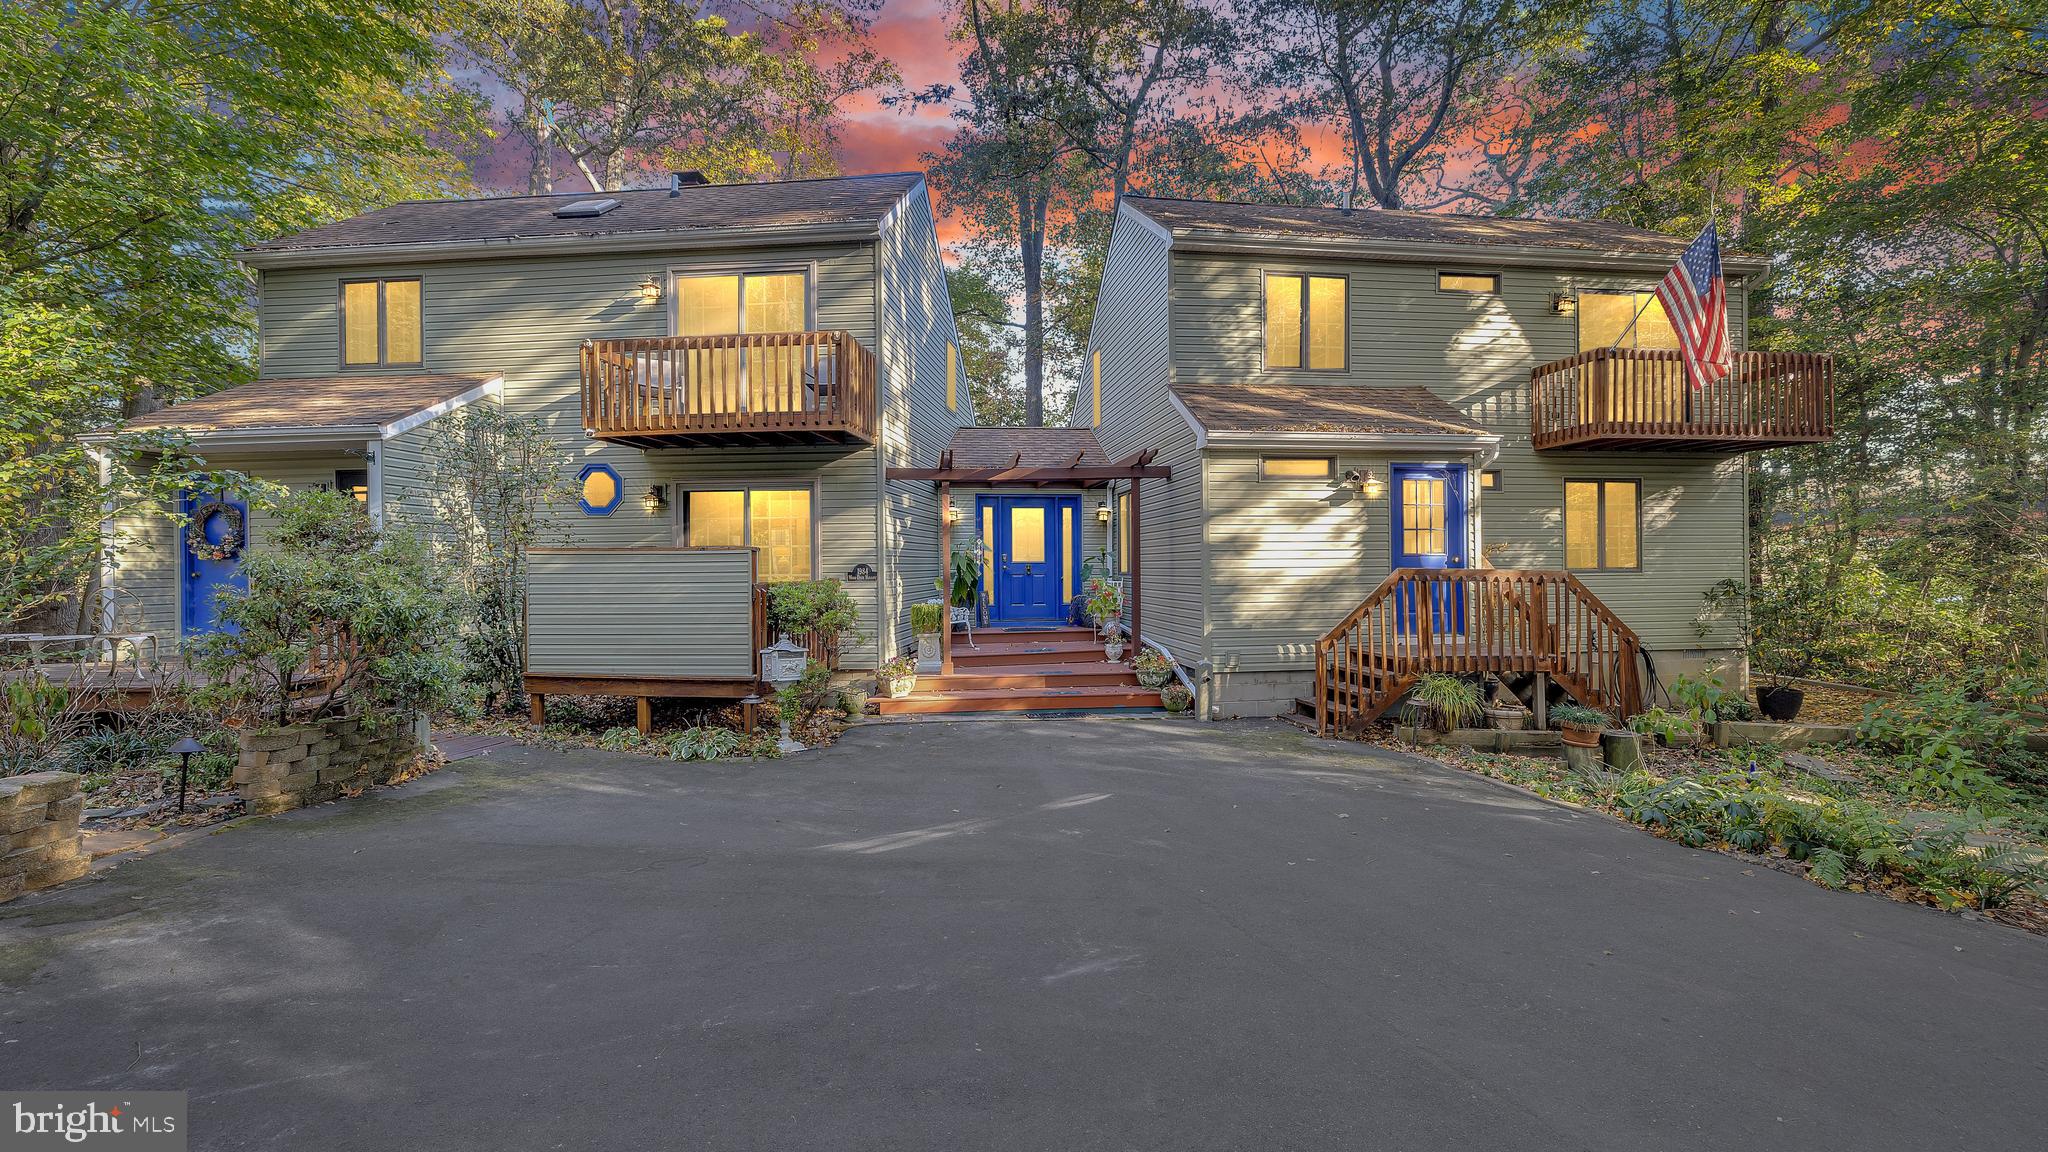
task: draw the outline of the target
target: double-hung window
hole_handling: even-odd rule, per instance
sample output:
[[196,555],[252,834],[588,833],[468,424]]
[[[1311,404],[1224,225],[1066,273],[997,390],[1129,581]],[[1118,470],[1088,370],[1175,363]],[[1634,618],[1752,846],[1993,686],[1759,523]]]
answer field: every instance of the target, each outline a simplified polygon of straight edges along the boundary
[[1342,371],[1346,366],[1346,323],[1347,281],[1344,277],[1269,272],[1265,278],[1265,366],[1269,369],[1306,369],[1320,371]]
[[1607,569],[1630,570],[1640,569],[1640,482],[1632,480],[1568,480],[1565,484],[1564,518],[1566,565],[1570,569],[1597,570]]
[[422,362],[422,299],[420,278],[347,280],[341,283],[341,359],[344,367],[415,366]]
[[814,557],[813,493],[810,487],[758,487],[686,491],[681,502],[680,536],[684,547],[717,547],[752,546],[758,549],[758,578],[765,582],[813,579],[815,575]]

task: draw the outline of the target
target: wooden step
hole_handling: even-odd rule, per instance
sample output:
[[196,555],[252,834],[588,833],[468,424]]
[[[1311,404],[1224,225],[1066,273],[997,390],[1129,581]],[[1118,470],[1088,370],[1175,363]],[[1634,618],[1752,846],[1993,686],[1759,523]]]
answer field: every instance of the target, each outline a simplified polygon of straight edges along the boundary
[[1054,641],[1012,645],[981,644],[978,649],[956,644],[952,654],[956,671],[963,668],[1004,667],[1027,664],[1074,664],[1104,661],[1103,645],[1091,641],[1073,642]]
[[985,688],[932,692],[919,691],[899,699],[876,699],[877,711],[883,715],[1034,711],[1059,711],[1130,708],[1155,709],[1163,707],[1159,692],[1141,687],[1112,685],[1032,689]]
[[[974,633],[975,639],[981,641],[1031,637],[1069,637],[1086,639],[1095,635],[1095,631],[1088,627],[1065,625],[1051,626],[989,627],[977,628]],[[954,634],[956,643],[964,641],[966,634],[957,630]]]
[[956,658],[956,673],[951,676],[920,674],[917,679],[917,690],[927,692],[985,688],[1031,688],[1093,686],[1136,686],[1138,682],[1130,664],[1099,661],[1085,663],[984,665],[961,669]]

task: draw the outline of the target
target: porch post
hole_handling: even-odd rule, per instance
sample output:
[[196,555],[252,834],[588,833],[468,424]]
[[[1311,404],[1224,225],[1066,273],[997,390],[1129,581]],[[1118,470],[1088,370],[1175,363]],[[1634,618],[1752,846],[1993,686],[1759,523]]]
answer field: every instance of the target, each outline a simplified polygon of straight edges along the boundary
[[1141,621],[1141,566],[1139,479],[1134,476],[1130,479],[1129,523],[1127,527],[1129,538],[1129,563],[1131,583],[1131,639],[1134,659],[1142,644]]
[[940,481],[938,487],[938,510],[941,521],[940,532],[940,585],[942,609],[942,619],[940,637],[941,675],[953,675],[952,633],[950,594],[952,539],[952,526],[950,512],[950,482]]

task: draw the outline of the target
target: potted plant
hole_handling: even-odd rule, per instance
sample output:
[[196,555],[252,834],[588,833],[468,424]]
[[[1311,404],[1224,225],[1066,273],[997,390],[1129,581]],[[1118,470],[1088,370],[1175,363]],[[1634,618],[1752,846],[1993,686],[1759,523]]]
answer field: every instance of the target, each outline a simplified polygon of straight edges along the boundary
[[1449,674],[1432,673],[1423,675],[1411,694],[1413,701],[1425,710],[1436,730],[1444,732],[1471,725],[1483,714],[1483,701],[1477,686],[1465,679]]
[[916,659],[905,654],[884,662],[877,671],[878,683],[888,699],[900,699],[907,696],[914,690],[917,674]]
[[1823,658],[1834,649],[1840,598],[1814,573],[1799,565],[1773,579],[1755,584],[1730,580],[1710,588],[1695,627],[1704,636],[1713,619],[1731,617],[1742,631],[1748,653],[1757,707],[1769,721],[1794,721],[1803,706],[1804,692],[1791,681],[1813,675],[1823,666]]
[[1088,616],[1100,633],[1107,638],[1111,636],[1121,617],[1123,610],[1123,594],[1120,584],[1114,580],[1100,577],[1090,577],[1086,583]]
[[1789,684],[1789,676],[1759,665],[1760,681],[1754,688],[1757,707],[1766,719],[1779,722],[1795,721],[1803,706],[1804,690]]
[[940,635],[946,616],[944,606],[937,602],[913,604],[910,609],[910,621],[917,644],[917,661],[920,668],[927,671],[936,670],[941,659]]
[[1116,630],[1112,624],[1112,630],[1107,633],[1104,642],[1104,650],[1105,658],[1110,662],[1114,663],[1121,660],[1125,649],[1125,642],[1121,632]]
[[1173,664],[1155,649],[1145,648],[1138,652],[1134,660],[1135,672],[1140,684],[1146,688],[1157,689],[1162,688],[1175,678]]
[[843,686],[839,689],[838,702],[841,710],[849,717],[858,717],[865,713],[871,694],[867,685],[863,682]]
[[1567,704],[1549,710],[1549,719],[1558,729],[1564,743],[1569,746],[1590,748],[1599,746],[1601,733],[1609,726],[1610,718],[1603,712],[1583,705]]
[[1163,705],[1171,713],[1185,712],[1193,703],[1193,695],[1184,685],[1174,682],[1167,685],[1160,689],[1160,694]]

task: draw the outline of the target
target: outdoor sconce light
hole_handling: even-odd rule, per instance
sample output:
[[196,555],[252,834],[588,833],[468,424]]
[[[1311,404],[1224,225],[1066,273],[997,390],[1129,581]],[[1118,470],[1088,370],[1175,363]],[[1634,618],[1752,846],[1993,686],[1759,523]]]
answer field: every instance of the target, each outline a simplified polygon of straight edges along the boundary
[[651,486],[641,500],[643,508],[648,515],[657,515],[664,511],[668,505],[664,485],[657,484]]
[[1378,500],[1384,493],[1385,489],[1384,484],[1378,476],[1369,469],[1363,470],[1353,470],[1345,472],[1344,479],[1347,483],[1356,485],[1367,500]]
[[1553,314],[1561,316],[1570,316],[1575,314],[1577,302],[1575,294],[1563,291],[1558,291],[1551,295],[1550,306]]
[[659,277],[655,275],[650,275],[638,287],[639,294],[643,302],[649,304],[658,304],[664,297],[664,287]]
[[943,509],[942,515],[945,524],[956,524],[960,522],[961,516],[958,506],[949,499]]
[[1096,517],[1099,522],[1106,524],[1111,521],[1112,515],[1109,503],[1105,500],[1099,502],[1096,511]]
[[181,763],[179,777],[178,812],[183,813],[185,809],[190,762],[192,756],[205,750],[203,746],[192,737],[187,736],[174,745],[170,751],[181,756]]

